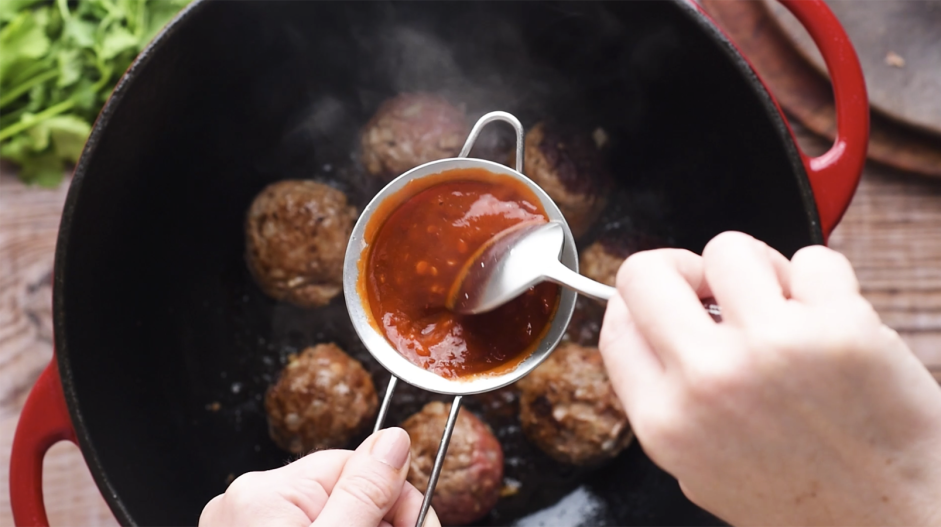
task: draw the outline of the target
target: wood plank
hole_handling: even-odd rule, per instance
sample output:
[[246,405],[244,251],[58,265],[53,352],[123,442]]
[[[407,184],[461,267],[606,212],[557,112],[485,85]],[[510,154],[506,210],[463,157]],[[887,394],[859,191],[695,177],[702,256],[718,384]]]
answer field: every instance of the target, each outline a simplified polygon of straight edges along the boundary
[[[40,373],[52,356],[51,292],[52,266],[56,236],[68,182],[53,190],[26,187],[17,181],[6,166],[0,165],[0,525],[13,525],[9,494],[9,463],[15,427],[29,391]],[[45,457],[43,473],[47,512],[51,525],[107,526],[117,524],[95,485],[78,448],[70,444],[62,443],[53,447]]]
[[925,363],[936,368],[941,368],[941,181],[910,176],[888,168],[872,165],[866,167],[864,178],[849,210],[830,240],[830,246],[846,255],[854,265],[865,297],[871,302],[886,324],[897,330],[912,349]]

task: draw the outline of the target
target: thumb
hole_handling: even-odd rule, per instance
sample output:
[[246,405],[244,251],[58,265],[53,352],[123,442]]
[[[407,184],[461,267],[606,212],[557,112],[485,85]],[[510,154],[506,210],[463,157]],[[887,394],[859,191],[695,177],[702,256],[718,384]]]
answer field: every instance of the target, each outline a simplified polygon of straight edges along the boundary
[[346,463],[324,507],[311,527],[345,526],[354,527],[376,527],[397,502],[402,491],[408,466],[410,440],[406,432],[400,428],[389,428],[378,432],[367,438]]

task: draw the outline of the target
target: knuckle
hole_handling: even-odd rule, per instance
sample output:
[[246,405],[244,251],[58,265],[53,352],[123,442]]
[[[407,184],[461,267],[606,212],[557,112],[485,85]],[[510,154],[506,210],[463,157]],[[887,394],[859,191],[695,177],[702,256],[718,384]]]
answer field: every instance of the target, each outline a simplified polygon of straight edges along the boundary
[[204,507],[200,515],[199,522],[204,525],[208,524],[214,520],[218,516],[218,512],[221,506],[222,501],[224,498],[224,494],[220,494],[211,499]]
[[630,255],[622,264],[619,269],[615,282],[619,285],[623,284],[626,285],[630,284],[638,275],[642,275],[647,268],[651,265],[652,259],[656,257],[655,253],[648,251],[642,251]]
[[264,474],[260,472],[248,472],[241,475],[234,480],[232,482],[226,490],[225,494],[233,499],[237,500],[243,498],[249,498],[256,493],[258,489],[263,487]]
[[391,507],[396,497],[391,479],[376,468],[370,468],[344,477],[338,483],[339,490],[349,495],[356,501],[367,507],[382,509]]
[[670,443],[672,438],[675,437],[675,430],[670,420],[661,412],[638,412],[631,416],[630,424],[635,434],[643,444],[647,445],[663,447],[662,446]]
[[671,445],[676,443],[681,435],[677,420],[667,413],[664,413],[644,420],[642,432],[649,438],[653,444],[662,445]]
[[679,251],[676,249],[657,249],[641,251],[632,254],[621,264],[616,279],[616,285],[620,288],[626,287],[631,290],[635,285],[639,284],[643,285],[653,271],[674,265],[670,260],[673,255],[671,251]]
[[623,262],[619,268],[616,279],[616,284],[619,289],[632,288],[637,283],[646,284],[651,274],[666,268],[678,268],[692,256],[698,258],[696,254],[684,249],[664,248],[639,251],[632,254]]
[[684,481],[679,481],[679,484],[681,491],[686,497],[689,501],[701,507],[705,505],[701,500],[699,494],[688,485],[683,482]]
[[792,262],[800,260],[815,260],[835,252],[822,245],[811,245],[802,248],[795,252],[792,258]]
[[812,245],[801,248],[795,253],[791,259],[792,263],[805,264],[811,264],[824,262],[835,263],[844,266],[848,269],[852,268],[850,261],[846,256],[839,252],[822,245]]
[[712,238],[705,246],[703,252],[703,256],[731,251],[738,251],[742,247],[751,244],[757,243],[755,239],[747,234],[736,231],[726,231]]

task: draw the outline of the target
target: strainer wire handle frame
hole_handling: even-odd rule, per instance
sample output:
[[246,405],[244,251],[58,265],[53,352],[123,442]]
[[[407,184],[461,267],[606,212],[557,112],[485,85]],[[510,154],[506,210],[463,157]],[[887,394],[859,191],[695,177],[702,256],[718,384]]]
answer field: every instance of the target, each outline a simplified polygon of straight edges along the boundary
[[[453,400],[446,426],[441,439],[417,521],[415,527],[422,527],[428,512],[457,418],[463,396],[457,395]],[[467,158],[483,127],[494,121],[503,121],[508,123],[514,128],[516,135],[516,145],[515,170],[522,174],[524,155],[524,129],[519,120],[511,114],[501,111],[495,111],[483,115],[474,125],[458,157]],[[374,433],[380,430],[387,416],[393,394],[398,381],[397,377],[392,374],[388,385],[374,425]]]
[[466,141],[457,158],[467,158],[473,146],[482,129],[488,124],[495,121],[503,121],[510,124],[514,128],[516,135],[515,170],[521,174],[523,173],[524,159],[524,130],[520,121],[513,115],[509,113],[501,111],[495,111],[483,115],[475,124],[470,132]]

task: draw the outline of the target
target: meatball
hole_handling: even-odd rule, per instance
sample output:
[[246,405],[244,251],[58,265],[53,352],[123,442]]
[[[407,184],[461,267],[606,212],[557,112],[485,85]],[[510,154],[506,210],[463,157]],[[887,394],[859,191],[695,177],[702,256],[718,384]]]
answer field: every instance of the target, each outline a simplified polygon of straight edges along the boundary
[[311,451],[344,447],[354,438],[368,428],[376,416],[378,401],[374,385],[370,376],[359,362],[349,356],[333,343],[306,348],[298,357],[293,357],[281,373],[279,380],[268,390],[265,400],[270,436],[279,447],[296,454],[304,454]]
[[591,466],[613,458],[629,445],[633,436],[628,420],[611,386],[598,349],[563,342],[546,361],[518,383],[520,388],[520,418],[523,431],[527,438],[554,459],[567,464]]
[[356,209],[348,205],[345,194],[329,186],[311,181],[287,180],[268,185],[253,201],[246,218],[246,255],[249,268],[262,290],[271,297],[303,307],[317,307],[325,305],[342,290],[343,265],[346,247],[357,215]]
[[463,110],[452,105],[442,97],[424,93],[404,93],[384,102],[364,128],[361,135],[362,157],[367,172],[388,181],[417,166],[432,161],[457,156],[468,135],[468,128]]
[[[443,525],[463,525],[480,519],[490,511],[499,499],[503,476],[503,454],[501,446],[487,425],[471,413],[461,408],[434,494],[432,504]],[[450,410],[450,404],[430,402],[420,411],[407,419],[402,425],[411,438],[411,454],[408,481],[422,492],[426,492],[433,465]]]
[[601,213],[607,203],[607,194],[612,185],[598,146],[587,133],[581,133],[551,122],[540,122],[526,134],[524,156],[524,173],[546,191],[562,212],[576,238],[586,233]]
[[606,236],[592,244],[581,252],[579,266],[580,273],[594,280],[614,287],[618,270],[627,257],[637,252],[667,246],[664,242],[656,238],[635,233],[619,233],[613,236]]

